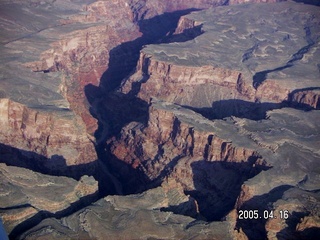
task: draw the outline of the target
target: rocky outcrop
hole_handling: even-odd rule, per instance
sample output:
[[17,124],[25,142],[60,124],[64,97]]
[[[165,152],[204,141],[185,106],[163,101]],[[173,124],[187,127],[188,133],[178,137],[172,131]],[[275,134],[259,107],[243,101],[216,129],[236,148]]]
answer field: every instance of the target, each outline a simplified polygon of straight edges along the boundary
[[[23,159],[16,159],[7,152],[7,155],[1,156],[1,160],[13,165],[19,164],[23,166],[41,166],[49,171],[59,171],[63,172],[65,167],[90,163],[95,161],[97,157],[91,141],[86,132],[86,128],[80,118],[76,116],[70,111],[66,110],[64,114],[56,111],[48,112],[33,110],[23,105],[8,99],[0,99],[0,110],[1,114],[0,121],[0,140],[2,144],[25,151],[25,158],[33,159],[33,163],[27,162],[23,163]],[[42,161],[41,157],[53,160],[51,161]],[[3,149],[4,153],[7,151]]]
[[[21,103],[30,108],[35,108],[40,112],[49,106],[64,114],[65,109],[69,109],[82,119],[88,134],[93,136],[98,127],[97,120],[101,114],[96,108],[103,92],[113,90],[118,84],[114,76],[120,75],[120,80],[134,68],[136,63],[135,52],[145,44],[158,41],[171,31],[175,29],[174,25],[181,15],[188,13],[188,11],[166,16],[166,20],[161,19],[157,22],[153,18],[166,12],[173,12],[193,8],[205,8],[225,4],[225,1],[200,1],[194,2],[178,1],[174,3],[149,1],[100,1],[78,2],[68,1],[50,1],[2,2],[1,6],[6,13],[2,19],[3,27],[1,42],[4,46],[1,50],[3,56],[13,56],[2,59],[4,79],[1,84],[0,96]],[[91,158],[94,148],[92,144],[87,160],[81,157],[79,162],[92,161],[95,157]],[[165,31],[158,36],[153,29],[165,27]],[[96,86],[101,85],[99,89],[87,88],[92,85]],[[159,24],[152,27],[148,22]],[[27,150],[32,151],[37,147],[33,146]],[[122,44],[128,44],[122,47],[116,48]],[[102,75],[109,68],[109,73]],[[43,149],[42,144],[36,148]],[[86,154],[78,152],[74,155]],[[110,19],[117,19],[117,21],[110,21]],[[22,18],[17,19],[15,14]],[[10,29],[19,29],[14,32]],[[30,25],[29,21],[35,23]]]
[[[11,21],[10,16],[18,2],[1,2],[8,15],[0,19],[5,27],[4,34],[0,39],[3,66],[0,96],[1,129],[0,142],[0,154],[2,162],[56,175],[68,175],[80,180],[52,177],[42,190],[36,193],[22,180],[28,175],[46,179],[42,174],[31,172],[20,174],[20,168],[3,166],[4,172],[17,172],[18,180],[4,174],[16,191],[3,195],[5,203],[18,195],[19,203],[0,207],[12,238],[31,239],[68,237],[73,239],[138,238],[261,239],[270,238],[311,238],[318,233],[318,196],[319,128],[315,119],[319,119],[319,65],[319,10],[315,7],[291,2],[218,7],[185,15],[198,8],[241,3],[249,1],[188,1],[118,0],[114,1],[38,1],[26,2],[16,11],[34,24],[28,26],[27,21]],[[257,219],[241,218],[240,211],[256,210],[263,215]],[[96,200],[97,183],[83,174],[93,174],[98,177],[101,200],[90,205],[88,201]],[[273,211],[278,218],[264,217],[264,211]],[[59,187],[58,195],[52,200],[51,194]],[[282,210],[288,210],[286,217],[279,215]],[[14,26],[20,29],[21,33],[13,33]],[[252,2],[272,2],[276,1],[253,0]],[[122,196],[104,196],[117,193]]]
[[[319,17],[312,6],[289,3],[279,3],[272,11],[266,10],[273,5],[253,5],[244,7],[251,8],[248,21],[243,13],[244,6],[217,8],[198,13],[193,13],[180,19],[178,33],[196,26],[201,26],[203,34],[188,42],[146,46],[141,52],[136,72],[122,83],[121,92],[139,97],[150,103],[148,126],[130,122],[122,131],[120,137],[108,142],[112,153],[119,159],[137,169],[154,182],[167,175],[182,183],[185,189],[199,204],[200,219],[215,220],[213,215],[226,218],[239,231],[233,236],[254,239],[271,238],[311,238],[317,235],[316,207],[311,210],[307,210],[308,201],[301,201],[298,208],[293,196],[288,200],[287,195],[297,196],[302,193],[317,192],[319,172],[314,170],[319,159],[319,152],[316,147],[319,142],[318,128],[314,120],[319,113],[310,109],[318,109],[319,71],[315,63],[318,59],[319,43],[318,29]],[[249,211],[256,209],[261,214],[267,211],[277,212],[277,218],[271,218],[239,219],[239,211]],[[300,231],[298,223],[308,215],[314,224],[307,229]],[[221,121],[209,122],[185,108],[195,110],[210,119],[237,116]],[[246,179],[237,179],[240,185],[233,184],[235,180],[228,177],[220,177],[219,172],[225,172],[224,176],[238,175],[235,167]],[[237,200],[228,202],[220,190],[220,186],[232,196],[236,196]],[[294,16],[306,16],[306,12],[312,16],[299,23],[295,23]],[[231,210],[230,215],[211,210],[219,208]],[[288,215],[285,219],[279,216],[281,210],[287,210]],[[284,47],[287,40],[293,43],[293,48]],[[253,21],[253,12],[259,12],[259,16]],[[241,12],[242,17],[232,18]],[[222,181],[228,181],[230,189]],[[287,35],[282,35],[282,26]],[[222,198],[225,204],[218,203]],[[252,225],[258,226],[252,231]],[[303,109],[307,112],[291,108]],[[258,24],[255,29],[253,22]]]
[[[245,146],[233,141],[222,133],[223,129],[200,115],[176,105],[154,100],[149,109],[149,120],[146,127],[140,123],[132,122],[123,128],[119,139],[114,138],[109,140],[108,148],[113,156],[135,170],[126,172],[121,164],[109,162],[114,170],[120,175],[121,182],[126,182],[125,192],[136,188],[136,182],[131,180],[136,178],[137,170],[146,179],[145,186],[158,184],[168,177],[173,178],[181,184],[186,192],[199,201],[199,214],[197,218],[212,220],[217,220],[233,208],[240,189],[241,183],[248,178],[257,174],[262,170],[268,169],[267,164],[257,151],[251,148],[249,144]],[[207,175],[209,179],[203,179],[203,175]],[[221,181],[226,183],[225,186]]]
[[[173,159],[185,157],[196,160],[203,159],[211,162],[215,161],[234,162],[245,162],[252,158],[256,160],[260,158],[258,153],[252,149],[236,146],[226,139],[221,138],[215,131],[214,125],[209,121],[205,120],[191,110],[181,109],[177,106],[166,103],[154,101],[149,109],[149,120],[146,128],[137,123],[132,123],[128,125],[123,129],[119,140],[113,139],[109,140],[111,152],[118,158],[133,166],[133,168],[142,168],[150,179],[155,179]],[[263,163],[262,158],[258,162]]]
[[274,203],[274,213],[276,218],[272,218],[268,219],[265,227],[268,234],[268,239],[311,239],[319,233],[320,220],[317,213],[319,210],[319,203],[318,196],[313,193],[307,193],[297,189],[291,189],[284,194],[283,199],[278,201]]
[[[147,101],[152,97],[156,97],[169,102],[174,102],[183,105],[195,107],[203,107],[210,106],[212,102],[223,99],[227,93],[232,96],[241,99],[250,100],[254,100],[254,93],[253,88],[244,80],[240,71],[209,66],[186,66],[156,59],[152,54],[147,54],[143,49],[137,67],[137,72],[131,77],[128,80],[122,88],[122,92],[127,93],[138,89],[137,96]],[[135,85],[141,85],[139,89]],[[217,88],[221,93],[217,96],[218,93]]]
[[[236,209],[245,211],[254,210],[258,210],[261,218],[257,219],[237,219],[237,226],[242,228],[246,235],[250,236],[254,239],[265,237],[272,239],[278,238],[283,239],[302,239],[300,238],[313,239],[317,234],[317,227],[309,226],[311,227],[302,231],[298,229],[298,223],[302,221],[304,217],[308,216],[312,219],[316,218],[316,213],[319,205],[317,190],[319,186],[318,182],[319,174],[315,168],[320,156],[316,146],[319,141],[319,129],[313,120],[315,116],[320,113],[317,111],[303,112],[298,110],[286,108],[268,112],[268,119],[261,122],[257,122],[241,119],[236,120],[239,131],[248,136],[263,148],[259,152],[273,168],[265,172],[262,172],[242,185],[242,189],[236,204]],[[264,217],[262,214],[266,212],[272,212],[273,216]],[[256,225],[256,230],[252,230],[252,224]],[[284,210],[288,214],[284,218]]]
[[47,219],[21,236],[21,239],[39,239],[42,237],[51,238],[52,235],[72,238],[99,239],[119,239],[119,235],[123,238],[130,239],[158,238],[165,239],[232,239],[229,233],[228,227],[218,222],[209,223],[195,222],[192,218],[174,214],[170,212],[163,212],[159,209],[167,206],[171,203],[183,202],[188,199],[181,191],[178,183],[169,181],[164,182],[162,186],[148,191],[142,194],[121,197],[115,196],[109,196],[100,200],[93,205],[87,207],[66,218],[60,220],[56,219]]
[[91,201],[96,200],[98,195],[98,182],[92,177],[84,176],[78,181],[64,177],[56,177],[42,174],[18,167],[11,167],[4,164],[0,164],[1,194],[0,196],[1,202],[0,210],[3,223],[7,232],[11,237],[21,231],[28,227],[36,224],[45,218],[54,216],[61,217],[73,211],[75,211],[80,207],[87,204]]
[[[319,51],[318,40],[318,17],[307,19],[303,22],[294,23],[296,17],[304,15],[303,11],[312,13],[314,7],[306,5],[301,7],[297,4],[279,3],[277,10],[272,12],[273,17],[270,17],[269,7],[273,4],[261,5],[249,5],[254,13],[258,7],[266,10],[257,17],[253,14],[238,18],[242,20],[231,20],[236,18],[237,10],[245,7],[240,5],[227,8],[219,7],[199,13],[193,13],[181,18],[176,31],[180,33],[187,29],[197,26],[201,26],[203,34],[192,41],[163,45],[151,45],[144,48],[141,53],[136,72],[122,85],[122,92],[133,93],[147,101],[153,96],[163,100],[197,108],[210,108],[220,101],[241,100],[250,102],[288,104],[312,107],[318,109],[318,93],[319,87],[317,79],[319,74],[318,67],[313,63]],[[289,5],[298,10],[292,15],[285,8]],[[292,48],[285,48],[287,40]],[[232,12],[235,14],[231,17],[224,17]],[[302,84],[300,80],[304,75],[306,79]],[[274,23],[272,19],[276,19],[285,18]],[[254,21],[257,24],[256,28],[252,25]],[[283,32],[291,32],[284,36]],[[276,33],[270,36],[270,32]]]

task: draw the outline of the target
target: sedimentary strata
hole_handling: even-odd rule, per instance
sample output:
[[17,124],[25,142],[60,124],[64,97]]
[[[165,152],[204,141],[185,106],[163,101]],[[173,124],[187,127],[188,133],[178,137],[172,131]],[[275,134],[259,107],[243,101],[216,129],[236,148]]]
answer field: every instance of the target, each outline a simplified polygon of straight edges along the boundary
[[[1,166],[3,188],[1,214],[10,238],[33,239],[57,239],[61,238],[94,239],[142,238],[211,239],[311,239],[319,235],[319,142],[319,60],[320,16],[318,7],[288,1],[250,1],[250,4],[237,5],[246,1],[130,1],[61,1],[3,2],[1,22],[5,33],[0,37],[2,58],[0,102],[0,161],[17,167]],[[97,182],[84,174],[93,175],[99,182],[99,197]],[[259,217],[248,217],[256,211]],[[42,173],[69,177],[47,176]],[[40,186],[35,193],[33,185]]]
[[6,227],[7,232],[10,233],[12,237],[19,232],[27,229],[34,224],[41,221],[41,219],[52,216],[60,217],[63,216],[94,200],[98,198],[98,182],[92,177],[84,176],[78,181],[64,177],[58,177],[46,175],[34,172],[30,170],[22,168],[9,166],[1,163],[0,166],[1,192],[0,199],[1,204],[0,209],[2,221]]

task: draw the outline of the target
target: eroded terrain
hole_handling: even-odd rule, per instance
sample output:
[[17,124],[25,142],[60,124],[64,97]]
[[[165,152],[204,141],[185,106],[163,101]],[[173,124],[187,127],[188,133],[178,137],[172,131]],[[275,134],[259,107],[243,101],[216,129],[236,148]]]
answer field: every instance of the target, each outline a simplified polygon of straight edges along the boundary
[[[106,239],[147,239],[316,239],[320,231],[320,149],[319,104],[320,82],[319,60],[320,20],[319,8],[314,1],[259,1],[177,1],[130,0],[106,1],[5,1],[1,2],[1,34],[0,129],[0,155],[1,201],[0,214],[10,239]],[[260,213],[257,219],[250,219],[241,213],[256,210]]]

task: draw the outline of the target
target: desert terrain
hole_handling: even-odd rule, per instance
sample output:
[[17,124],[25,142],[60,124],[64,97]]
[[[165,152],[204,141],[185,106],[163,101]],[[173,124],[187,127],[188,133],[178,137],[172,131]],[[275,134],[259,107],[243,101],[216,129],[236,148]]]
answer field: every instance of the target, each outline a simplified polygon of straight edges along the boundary
[[320,3],[315,0],[175,0],[65,0],[2,0],[0,5],[0,217],[9,239],[278,239],[317,239],[320,233]]

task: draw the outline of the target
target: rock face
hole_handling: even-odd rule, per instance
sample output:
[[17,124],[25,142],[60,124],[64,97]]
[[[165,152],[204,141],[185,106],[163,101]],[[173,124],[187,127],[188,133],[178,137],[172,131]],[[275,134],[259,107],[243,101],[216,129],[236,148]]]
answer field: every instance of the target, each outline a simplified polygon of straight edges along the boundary
[[43,218],[55,216],[63,216],[75,210],[84,204],[97,199],[98,193],[98,183],[93,177],[83,176],[78,182],[72,179],[64,177],[57,177],[45,175],[21,168],[8,166],[4,164],[0,164],[1,194],[1,205],[0,210],[2,219],[8,233],[13,237],[22,230],[26,230],[29,223],[32,227],[32,222],[40,222]]
[[[1,46],[0,117],[0,161],[17,167],[0,164],[1,189],[1,215],[10,238],[19,239],[131,239],[144,238],[179,239],[315,239],[319,234],[320,130],[318,125],[320,84],[319,60],[320,18],[318,6],[273,0],[231,1],[219,0],[179,1],[131,0],[99,1],[71,1],[4,1],[0,4],[3,33],[0,37]],[[260,214],[256,219],[248,216],[255,210]],[[93,175],[99,182],[99,197],[97,182],[84,174]],[[57,175],[66,177],[49,176],[42,173]]]
[[[206,224],[202,222],[195,223],[192,218],[184,216],[172,214],[171,212],[161,212],[160,209],[169,205],[181,202],[188,200],[177,183],[170,181],[164,183],[162,186],[148,191],[142,194],[119,197],[115,196],[109,196],[82,210],[66,218],[60,220],[54,219],[48,219],[42,222],[37,226],[21,237],[24,239],[40,239],[44,237],[52,239],[58,239],[62,237],[92,239],[119,239],[119,237],[125,239],[142,239],[146,238],[177,239],[231,239],[227,226],[217,222]],[[97,222],[97,216],[101,219]]]
[[[239,215],[230,212],[227,218],[229,222],[234,221],[234,226],[251,239],[274,238],[314,238],[319,231],[317,214],[318,208],[319,171],[316,170],[320,155],[317,147],[320,141],[316,120],[319,114],[319,81],[320,77],[317,64],[319,60],[319,13],[313,6],[290,3],[278,3],[274,5],[255,5],[220,7],[188,15],[181,18],[176,33],[180,33],[188,29],[201,26],[203,34],[187,42],[145,46],[141,52],[136,72],[123,82],[121,89],[123,93],[135,95],[150,103],[148,124],[131,123],[122,129],[121,137],[108,142],[111,151],[116,158],[125,162],[144,174],[150,182],[157,181],[165,176],[170,176],[183,184],[184,190],[197,200],[201,216],[208,220],[214,220],[214,216],[225,217],[228,212],[211,211],[216,208],[232,210],[234,202],[237,211],[248,211],[256,209],[261,214],[266,210],[275,212],[277,218],[259,220],[241,219]],[[232,119],[211,121],[184,109],[189,108],[210,119],[219,119],[232,116]],[[298,227],[300,223],[312,222],[308,230]],[[228,193],[228,200],[223,196],[222,189]],[[285,209],[289,214],[285,219],[282,214]],[[242,178],[234,179],[230,177],[239,174]],[[305,198],[297,198],[303,191]],[[216,180],[206,180],[210,175]],[[232,196],[237,196],[237,201],[231,200]],[[179,105],[173,105],[165,102],[172,102]],[[223,172],[221,179],[218,172]],[[310,110],[305,112],[298,109]],[[252,225],[257,226],[253,231]]]
[[[148,182],[155,183],[160,182],[169,175],[181,183],[185,191],[188,191],[190,195],[201,201],[200,208],[200,213],[210,220],[221,218],[225,210],[220,211],[216,209],[226,209],[224,204],[232,208],[237,198],[237,194],[232,192],[233,188],[239,190],[242,182],[247,178],[256,174],[263,169],[268,168],[265,162],[259,154],[248,144],[246,145],[242,142],[235,143],[227,134],[223,133],[223,127],[203,118],[201,115],[197,114],[190,110],[184,109],[169,103],[154,101],[149,109],[149,117],[148,126],[145,127],[139,123],[132,122],[122,130],[120,139],[111,139],[109,146],[111,153],[117,158],[132,166],[132,168],[144,175]],[[201,179],[201,175],[211,175],[211,172],[218,171],[225,172],[224,174],[232,177],[226,177],[229,186],[219,183],[224,176],[219,174],[215,175],[215,179],[205,180]],[[137,182],[130,182],[130,179],[134,179],[134,175],[121,173],[127,178],[121,180],[129,185],[127,191],[133,188]],[[221,190],[231,187],[223,199],[221,192],[218,200],[212,190],[217,188]],[[216,202],[217,206],[213,207],[209,210],[207,204]],[[115,165],[114,168],[119,174],[122,170],[120,166]],[[210,195],[211,200],[207,199]]]
[[[166,101],[173,102],[195,108],[200,108],[208,114],[211,107],[221,111],[211,111],[214,118],[222,118],[213,112],[223,113],[224,108],[229,104],[233,111],[242,116],[247,113],[244,104],[237,105],[236,100],[262,103],[259,107],[263,109],[263,102],[267,111],[272,105],[281,107],[281,103],[308,106],[315,109],[319,108],[319,71],[316,63],[319,50],[319,27],[319,15],[313,6],[294,4],[279,3],[277,9],[271,11],[273,4],[259,5],[251,5],[215,8],[199,13],[193,13],[182,18],[179,23],[178,32],[182,32],[182,29],[203,25],[201,28],[204,33],[193,41],[166,45],[151,45],[144,48],[141,53],[136,73],[129,78],[122,88],[124,93],[133,92],[146,101],[151,97],[156,97]],[[241,13],[248,8],[253,12],[247,15]],[[248,108],[253,107],[248,102]],[[304,81],[300,81],[303,76]]]
[[[59,119],[61,115],[67,115],[70,119],[69,123],[63,121],[62,125],[77,128],[71,131],[68,137],[61,136],[56,146],[51,133],[51,147],[44,147],[43,139],[34,141],[37,137],[25,134],[24,137],[30,146],[12,141],[9,145],[13,147],[36,152],[50,158],[54,154],[64,156],[67,165],[79,164],[92,162],[97,158],[94,146],[91,142],[95,142],[94,134],[98,127],[96,118],[101,118],[100,112],[96,110],[98,102],[94,100],[105,93],[113,90],[127,74],[134,69],[141,45],[157,42],[168,34],[172,34],[179,17],[191,11],[186,9],[201,9],[225,4],[225,0],[198,1],[194,2],[180,1],[173,3],[162,1],[159,5],[158,1],[124,0],[120,1],[29,1],[2,1],[1,6],[2,35],[0,40],[1,44],[1,69],[2,77],[0,93],[0,97],[25,105],[20,110],[30,108],[42,113],[49,118]],[[10,140],[7,131],[1,134],[6,138],[3,143],[7,145]],[[62,145],[73,150],[67,153],[63,150],[56,151]],[[41,137],[47,139],[48,133],[40,132]],[[65,129],[54,129],[59,131],[70,131]],[[155,16],[166,13],[162,18]],[[41,128],[53,129],[48,125]],[[12,127],[3,125],[4,129]],[[6,111],[6,106],[0,111]],[[22,111],[16,115],[23,115]],[[158,28],[162,31],[153,31]],[[98,89],[94,87],[100,85]]]
[[[85,131],[85,127],[81,119],[73,114],[69,111],[61,112],[54,112],[50,113],[31,109],[23,105],[8,99],[0,99],[0,127],[1,131],[0,140],[2,144],[2,154],[7,154],[4,145],[11,146],[25,151],[25,159],[16,159],[7,152],[8,160],[4,155],[2,161],[7,162],[14,165],[17,164],[25,166],[32,163],[22,160],[33,158],[34,165],[38,165],[45,169],[55,171],[63,171],[65,167],[84,164],[96,160],[96,153],[93,151],[91,142],[83,131]],[[41,158],[47,158],[53,161],[41,161]]]

